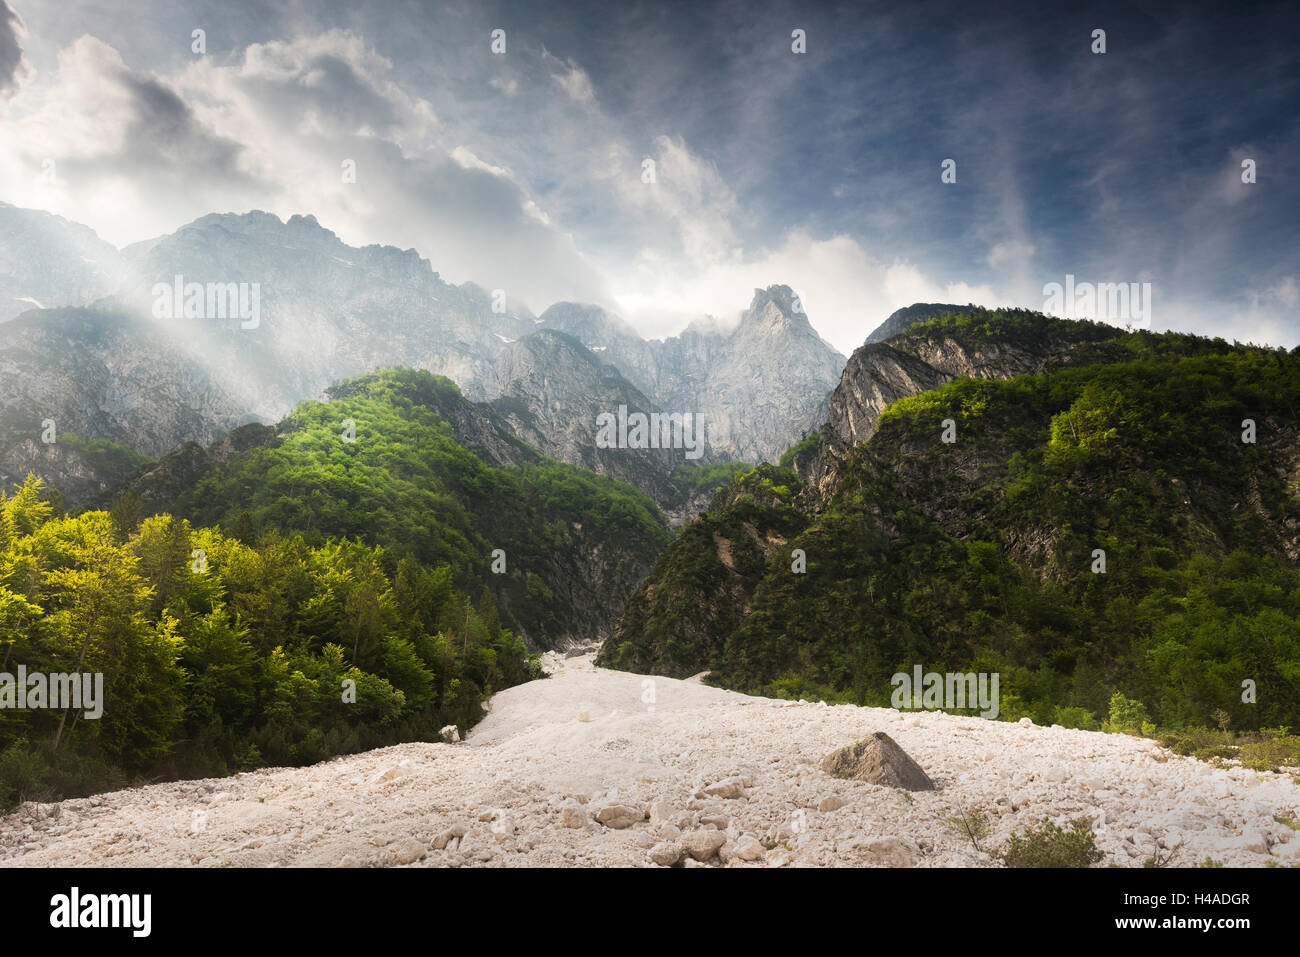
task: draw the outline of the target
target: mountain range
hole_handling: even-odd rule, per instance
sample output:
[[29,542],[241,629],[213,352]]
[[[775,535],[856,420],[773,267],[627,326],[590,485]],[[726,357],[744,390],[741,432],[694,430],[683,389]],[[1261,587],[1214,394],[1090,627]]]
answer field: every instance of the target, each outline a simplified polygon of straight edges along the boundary
[[[817,424],[818,412],[838,378],[845,359],[815,333],[788,286],[760,289],[733,329],[703,318],[669,340],[644,340],[622,319],[597,306],[557,302],[537,317],[499,291],[447,283],[414,251],[385,246],[350,247],[310,216],[277,217],[263,212],[207,215],[166,236],[116,250],[86,228],[47,213],[4,205],[0,209],[0,296],[6,319],[0,337],[0,480],[9,485],[35,469],[74,502],[85,502],[120,482],[128,453],[105,454],[111,443],[155,459],[191,440],[210,445],[242,423],[272,424],[340,379],[394,366],[427,370],[456,381],[467,398],[491,404],[544,455],[628,480],[667,506],[675,499],[668,479],[683,461],[679,450],[594,449],[595,415],[619,409],[700,414],[707,424],[707,462],[771,460]],[[192,283],[251,288],[258,316],[181,317],[180,303],[159,306],[161,294]],[[48,421],[72,441],[58,445],[41,439]]]
[[[847,361],[818,337],[789,286],[759,288],[734,327],[703,317],[672,338],[649,341],[599,305],[559,302],[537,316],[495,291],[445,283],[414,250],[348,246],[310,217],[208,215],[171,235],[116,251],[79,226],[46,214],[0,206],[7,319],[0,323],[0,480],[21,486],[0,499],[0,627],[24,662],[58,664],[88,648],[112,678],[121,710],[107,745],[81,735],[70,752],[24,750],[31,777],[58,791],[99,788],[127,773],[179,776],[299,763],[471,726],[485,695],[536,676],[538,651],[598,643],[601,666],[681,679],[707,671],[709,683],[753,694],[886,706],[898,672],[994,673],[1001,677],[1000,717],[1092,730],[1121,713],[1134,726],[1294,727],[1300,713],[1300,353],[968,305],[920,302],[889,315]],[[598,415],[701,413],[709,437],[703,453],[597,441]],[[338,710],[340,680],[367,687],[363,711]],[[208,282],[235,291],[224,317],[208,309]],[[185,317],[188,282],[201,283],[197,314]],[[142,657],[129,668],[110,658],[119,645]],[[0,804],[17,793],[0,776]]]

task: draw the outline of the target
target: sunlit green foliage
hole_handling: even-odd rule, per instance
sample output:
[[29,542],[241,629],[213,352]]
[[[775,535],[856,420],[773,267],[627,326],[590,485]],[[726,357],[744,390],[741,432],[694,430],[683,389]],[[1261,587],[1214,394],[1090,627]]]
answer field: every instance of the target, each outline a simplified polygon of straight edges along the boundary
[[[507,469],[490,466],[460,443],[443,414],[460,393],[451,380],[414,370],[388,370],[348,380],[330,389],[331,401],[303,403],[282,425],[283,441],[236,456],[179,497],[170,510],[203,525],[219,524],[243,540],[267,530],[299,534],[311,545],[329,538],[352,538],[384,548],[392,561],[409,556],[429,566],[450,566],[456,587],[474,592],[490,587],[504,619],[514,629],[543,646],[568,633],[581,634],[592,622],[574,617],[583,612],[553,586],[595,555],[615,551],[641,574],[669,539],[665,524],[652,501],[627,484],[545,458]],[[493,550],[506,552],[506,573],[491,573]],[[600,602],[618,606],[626,595],[612,592],[597,596]],[[346,419],[354,423],[355,441],[344,441]]]
[[300,764],[397,741],[435,738],[440,727],[453,722],[465,730],[479,718],[484,696],[537,674],[522,642],[500,626],[490,596],[475,604],[452,587],[449,567],[430,568],[406,556],[390,575],[383,549],[332,539],[317,545],[268,531],[254,545],[165,514],[140,521],[124,535],[107,512],[55,516],[39,480],[30,478],[11,495],[0,494],[0,651],[6,672],[103,673],[103,716],[97,720],[55,709],[0,709],[0,804],[84,793],[135,777],[211,775],[270,765]]
[[671,477],[671,484],[677,491],[677,502],[685,501],[689,496],[712,491],[743,476],[754,468],[752,464],[741,462],[722,462],[705,465],[686,463],[679,465],[674,471]]

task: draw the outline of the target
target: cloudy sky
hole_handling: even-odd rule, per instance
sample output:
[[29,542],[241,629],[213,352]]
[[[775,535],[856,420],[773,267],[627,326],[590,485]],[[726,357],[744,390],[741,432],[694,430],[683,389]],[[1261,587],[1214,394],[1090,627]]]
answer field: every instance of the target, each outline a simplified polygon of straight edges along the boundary
[[[209,212],[311,213],[352,245],[379,242],[418,249],[447,280],[504,289],[536,311],[559,299],[595,301],[621,312],[648,336],[670,334],[701,313],[734,319],[759,285],[793,285],[820,333],[847,354],[893,309],[920,300],[1044,306],[1043,286],[1072,274],[1080,281],[1153,283],[1152,325],[1290,346],[1300,342],[1300,185],[1300,92],[1294,4],[1197,8],[1194,4],[1030,5],[733,3],[462,3],[211,0],[0,0],[0,199],[82,221],[117,246],[156,236]],[[1257,183],[1242,183],[1242,160],[1254,160]],[[941,182],[943,160],[956,161],[956,183]],[[1096,28],[1106,30],[1106,53],[1092,53]],[[505,53],[492,52],[492,31],[505,30]],[[792,52],[794,29],[805,31],[806,53]],[[356,183],[343,182],[344,161],[355,162]],[[204,30],[205,52],[195,53],[194,30]]]

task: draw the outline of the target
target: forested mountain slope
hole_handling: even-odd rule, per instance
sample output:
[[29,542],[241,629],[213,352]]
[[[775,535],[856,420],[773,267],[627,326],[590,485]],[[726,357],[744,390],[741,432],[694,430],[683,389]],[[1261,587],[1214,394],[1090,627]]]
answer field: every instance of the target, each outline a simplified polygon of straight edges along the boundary
[[189,447],[144,470],[126,489],[140,498],[144,511],[170,511],[202,524],[218,524],[249,541],[268,531],[302,535],[310,543],[329,537],[348,537],[384,547],[389,555],[452,568],[456,585],[473,593],[490,588],[506,624],[537,647],[548,647],[562,639],[588,640],[602,637],[669,537],[662,515],[647,497],[618,481],[544,458],[512,434],[502,419],[485,406],[466,401],[449,379],[413,370],[388,370],[348,380],[328,389],[329,401],[304,403],[274,429],[254,425],[232,433],[232,447],[223,442],[206,451]]
[[[602,664],[680,676],[712,668],[714,681],[735,689],[888,703],[892,673],[911,670],[1000,672],[1004,716],[1087,726],[1117,689],[1143,703],[1161,724],[1211,724],[1213,712],[1224,711],[1235,729],[1296,724],[1300,716],[1300,419],[1300,355],[1180,335],[1135,333],[1019,312],[980,312],[937,319],[885,343],[862,347],[850,361],[820,436],[787,456],[800,469],[758,469],[717,493],[709,513],[667,549],[602,652]],[[893,373],[909,361],[923,372],[906,381]],[[1242,701],[1246,680],[1258,690],[1256,703]],[[805,553],[806,573],[797,573],[794,548]]]
[[57,494],[32,476],[0,504],[0,640],[9,672],[103,674],[102,717],[51,709],[0,710],[0,803],[84,793],[139,777],[209,775],[272,764],[297,764],[404,740],[430,740],[449,722],[465,730],[479,718],[485,695],[536,675],[526,647],[601,637],[667,540],[667,528],[653,503],[628,485],[544,458],[516,437],[488,407],[466,401],[452,382],[424,371],[390,370],[338,383],[327,401],[305,403],[275,428],[249,424],[206,450],[195,443],[144,467],[98,510],[67,514]]

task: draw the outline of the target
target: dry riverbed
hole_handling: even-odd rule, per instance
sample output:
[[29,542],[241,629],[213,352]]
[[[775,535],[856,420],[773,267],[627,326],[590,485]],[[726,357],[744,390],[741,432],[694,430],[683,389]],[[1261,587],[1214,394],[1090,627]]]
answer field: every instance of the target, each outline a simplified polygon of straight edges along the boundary
[[[83,865],[252,866],[636,866],[675,862],[695,866],[997,866],[991,855],[1011,832],[1048,817],[1062,823],[1082,816],[1091,822],[1107,863],[1139,867],[1158,845],[1179,846],[1171,865],[1189,866],[1210,858],[1231,867],[1300,863],[1300,833],[1275,819],[1300,820],[1300,789],[1290,775],[1216,768],[1131,736],[1029,726],[938,714],[778,701],[717,690],[693,681],[646,677],[594,668],[590,656],[551,660],[553,677],[507,690],[493,698],[491,712],[463,744],[405,744],[296,769],[269,769],[222,779],[170,783],[50,804],[26,804],[0,820],[0,864],[11,866]],[[820,769],[824,756],[875,731],[886,731],[930,775],[936,790],[912,792],[833,778]],[[992,828],[979,851],[945,819],[975,809],[989,812]]]

